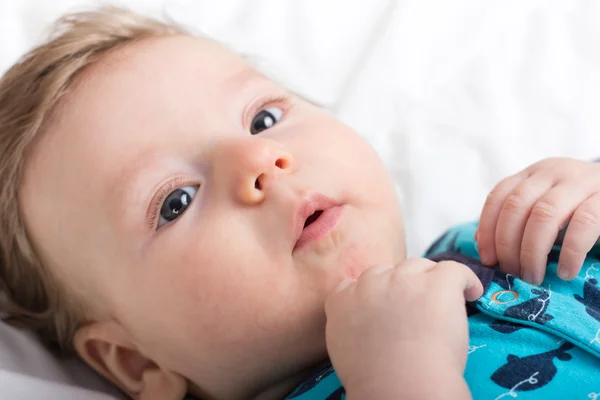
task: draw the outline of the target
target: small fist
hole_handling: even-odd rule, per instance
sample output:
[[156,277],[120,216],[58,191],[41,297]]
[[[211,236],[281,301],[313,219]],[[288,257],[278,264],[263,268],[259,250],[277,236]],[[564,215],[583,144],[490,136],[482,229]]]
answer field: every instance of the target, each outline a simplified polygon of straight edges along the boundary
[[[419,258],[407,260],[394,267],[381,265],[370,268],[355,281],[344,281],[328,299],[325,305],[327,318],[326,337],[328,352],[337,373],[344,385],[360,382],[373,376],[383,381],[389,375],[390,381],[398,381],[398,374],[430,374],[432,365],[455,372],[462,377],[466,360],[468,341],[468,331],[465,300],[474,301],[482,294],[483,288],[479,279],[467,266],[451,261],[436,262]],[[423,366],[424,371],[417,371],[419,365]]]
[[600,235],[600,164],[565,158],[550,158],[537,162],[520,172],[501,181],[488,196],[481,214],[480,221],[476,237],[482,263],[489,265],[499,264],[503,271],[520,277],[533,284],[541,284],[546,273],[547,256],[555,243],[559,230],[568,225],[559,258],[558,275],[564,279],[572,279],[578,274],[586,256]]

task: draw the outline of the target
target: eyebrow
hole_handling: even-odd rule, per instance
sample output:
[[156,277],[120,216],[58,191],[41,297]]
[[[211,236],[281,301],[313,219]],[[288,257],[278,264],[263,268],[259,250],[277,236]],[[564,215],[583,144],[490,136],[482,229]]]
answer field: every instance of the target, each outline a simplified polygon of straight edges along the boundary
[[[152,177],[146,180],[141,177],[146,174],[151,165],[156,164],[156,160],[158,156],[154,150],[147,149],[127,164],[124,168],[119,170],[117,174],[109,183],[109,204],[115,204],[115,211],[120,215],[126,215],[126,209],[132,205],[143,204],[143,215],[145,215],[147,203],[151,199],[146,196],[151,195],[148,191],[152,188],[153,184],[159,183],[161,178]],[[153,182],[148,184],[142,184],[145,180]],[[124,201],[114,201],[116,200],[126,200]],[[147,176],[152,176],[152,173]]]
[[238,91],[242,91],[246,88],[261,81],[263,81],[267,78],[256,70],[246,64],[245,66],[238,71],[234,73],[229,77],[223,81],[221,85],[224,90],[231,91],[233,90]]

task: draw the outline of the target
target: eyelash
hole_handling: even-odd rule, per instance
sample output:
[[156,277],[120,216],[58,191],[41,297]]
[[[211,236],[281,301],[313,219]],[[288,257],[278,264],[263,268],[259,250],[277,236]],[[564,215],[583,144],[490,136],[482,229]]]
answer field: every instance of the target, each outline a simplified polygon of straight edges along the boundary
[[[151,231],[160,229],[161,228],[156,228],[158,224],[159,213],[165,200],[172,191],[184,186],[190,186],[182,176],[171,180],[161,187],[153,198],[147,218],[147,225]],[[283,104],[289,103],[290,96],[286,95],[282,95],[280,96],[270,97],[255,103],[256,105],[252,106],[247,113],[246,123],[243,125],[247,127],[256,114],[271,105],[284,103]],[[282,118],[286,115],[287,109],[284,108]]]
[[185,186],[191,186],[191,184],[188,184],[185,178],[179,177],[171,180],[161,187],[153,198],[150,209],[147,219],[148,226],[151,231],[156,229],[158,223],[159,213],[162,206],[167,197],[170,193],[178,188]]
[[244,119],[244,128],[249,128],[251,122],[254,117],[261,111],[269,106],[276,105],[281,105],[283,113],[280,119],[283,119],[287,113],[290,107],[289,105],[290,97],[289,95],[280,95],[266,98],[261,100],[257,102],[248,110]]

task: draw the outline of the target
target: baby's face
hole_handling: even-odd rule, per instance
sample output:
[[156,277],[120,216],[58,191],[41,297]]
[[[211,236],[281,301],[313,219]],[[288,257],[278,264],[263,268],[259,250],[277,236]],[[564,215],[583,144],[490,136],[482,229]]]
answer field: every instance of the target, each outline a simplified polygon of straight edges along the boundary
[[[139,350],[160,365],[203,385],[226,385],[232,376],[252,382],[283,379],[326,357],[324,300],[344,277],[356,277],[375,263],[396,263],[404,257],[404,241],[400,209],[391,180],[377,155],[357,134],[328,113],[291,94],[249,67],[244,60],[210,41],[185,36],[144,41],[107,56],[81,77],[61,107],[60,113],[37,144],[28,161],[21,197],[26,222],[42,255],[63,281],[94,304],[99,318],[116,320],[135,342]],[[303,230],[307,217],[316,210],[319,218]]]

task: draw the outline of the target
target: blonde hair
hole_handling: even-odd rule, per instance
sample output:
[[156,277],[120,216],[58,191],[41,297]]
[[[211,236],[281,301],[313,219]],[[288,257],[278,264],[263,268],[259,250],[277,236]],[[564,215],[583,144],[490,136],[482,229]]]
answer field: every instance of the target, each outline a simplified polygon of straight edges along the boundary
[[171,21],[165,22],[139,15],[121,8],[106,6],[97,10],[70,14],[58,20],[54,25],[48,40],[28,53],[7,72],[0,81],[0,192],[0,291],[4,297],[0,302],[0,312],[5,320],[34,331],[46,343],[65,352],[71,352],[73,335],[84,320],[86,310],[72,298],[65,286],[60,284],[36,253],[34,244],[28,236],[19,205],[19,189],[27,156],[36,139],[44,130],[62,98],[66,95],[75,78],[109,52],[141,40],[154,37],[189,34],[185,29]]

